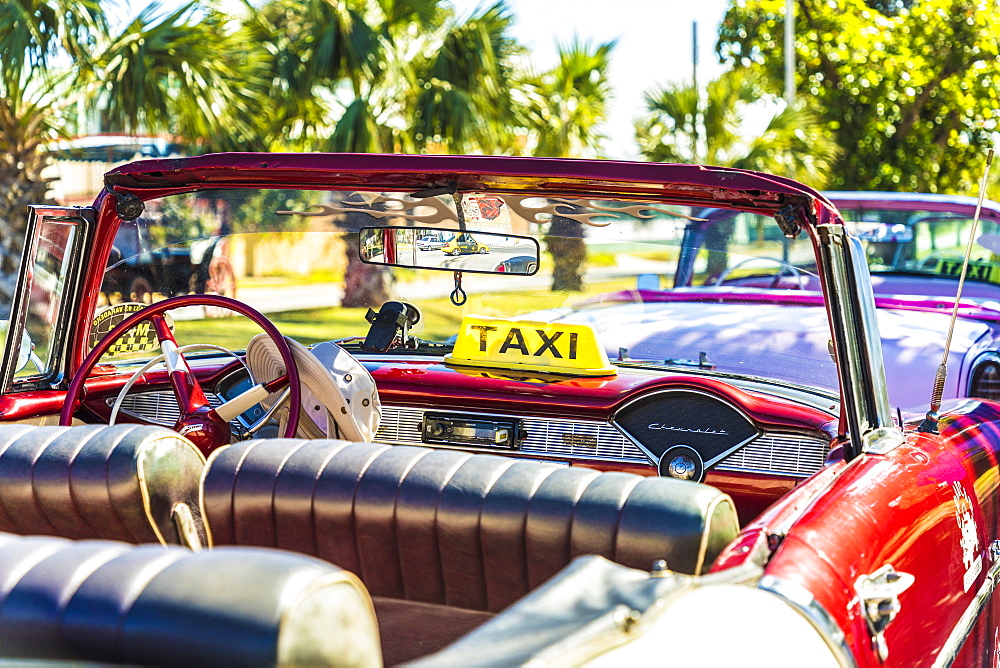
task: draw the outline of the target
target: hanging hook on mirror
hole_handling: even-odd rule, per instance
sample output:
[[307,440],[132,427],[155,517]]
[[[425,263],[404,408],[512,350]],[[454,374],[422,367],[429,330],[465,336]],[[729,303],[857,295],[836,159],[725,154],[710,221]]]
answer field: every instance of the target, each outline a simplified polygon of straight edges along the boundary
[[451,302],[456,306],[463,306],[467,301],[467,294],[462,288],[462,272],[456,271],[454,274],[454,283],[455,287],[450,296]]

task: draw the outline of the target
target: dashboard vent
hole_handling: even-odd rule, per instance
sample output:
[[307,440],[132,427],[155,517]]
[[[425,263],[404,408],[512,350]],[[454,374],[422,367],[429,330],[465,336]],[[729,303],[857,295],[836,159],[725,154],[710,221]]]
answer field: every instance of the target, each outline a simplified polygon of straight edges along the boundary
[[603,422],[581,421],[547,418],[525,418],[523,420],[528,436],[520,451],[534,454],[564,456],[572,458],[598,459],[636,463],[650,463],[642,451],[611,425]]
[[[167,427],[172,427],[180,417],[179,409],[176,398],[172,391],[155,391],[127,395],[124,399],[120,409],[122,413]],[[216,407],[222,403],[221,398],[217,395],[206,390],[205,394],[212,408]],[[113,405],[116,398],[110,398],[106,401],[109,407]]]
[[422,443],[422,423],[424,410],[416,409],[390,407],[383,404],[379,427],[375,440],[381,442],[397,444],[418,445]]
[[829,450],[829,441],[822,438],[793,434],[783,434],[769,431],[718,463],[715,468],[719,470],[768,473],[802,477],[807,477],[822,469]]

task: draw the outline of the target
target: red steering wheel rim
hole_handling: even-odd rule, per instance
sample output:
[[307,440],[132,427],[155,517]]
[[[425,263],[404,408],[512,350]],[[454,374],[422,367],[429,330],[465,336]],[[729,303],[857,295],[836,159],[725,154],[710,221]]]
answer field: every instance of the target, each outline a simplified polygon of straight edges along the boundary
[[60,415],[60,426],[72,425],[72,416],[77,407],[84,385],[94,366],[120,336],[140,322],[152,319],[176,308],[199,305],[226,308],[246,317],[259,326],[274,342],[285,366],[289,384],[289,418],[284,437],[293,439],[297,428],[301,405],[301,389],[298,371],[291,351],[278,329],[262,314],[246,304],[225,296],[200,294],[174,297],[155,303],[129,316],[115,327],[90,351],[75,374],[67,392],[67,396]]

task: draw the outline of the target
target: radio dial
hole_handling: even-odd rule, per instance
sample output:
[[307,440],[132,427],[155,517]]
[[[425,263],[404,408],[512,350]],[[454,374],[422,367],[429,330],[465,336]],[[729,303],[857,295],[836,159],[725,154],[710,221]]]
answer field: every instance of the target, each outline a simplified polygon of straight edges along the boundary
[[451,431],[448,424],[438,421],[429,422],[428,431],[433,437],[441,437],[447,434]]

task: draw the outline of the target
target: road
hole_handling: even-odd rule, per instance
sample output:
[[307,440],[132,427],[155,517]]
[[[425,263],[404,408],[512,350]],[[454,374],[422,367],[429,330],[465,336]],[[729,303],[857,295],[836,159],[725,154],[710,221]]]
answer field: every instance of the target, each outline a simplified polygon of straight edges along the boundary
[[[340,306],[344,284],[338,282],[295,285],[238,286],[237,299],[264,313]],[[551,273],[543,271],[531,276],[522,276],[470,273],[463,274],[462,285],[467,294],[499,293],[545,289],[552,285]],[[444,271],[424,271],[415,280],[396,283],[393,289],[399,299],[418,303],[423,300],[448,297],[454,289],[454,274]],[[664,272],[664,263],[640,260],[635,257],[628,267],[592,267],[587,274],[588,281],[609,280],[623,276],[633,276],[644,270],[653,273]],[[448,257],[439,251],[419,251],[427,258],[422,265],[428,267],[435,254],[440,260],[450,262],[489,257],[493,267],[501,256],[491,248],[490,254],[452,257]],[[201,307],[173,311],[175,319],[198,319],[204,316]],[[502,257],[511,257],[508,252]],[[450,269],[455,265],[445,265]]]

